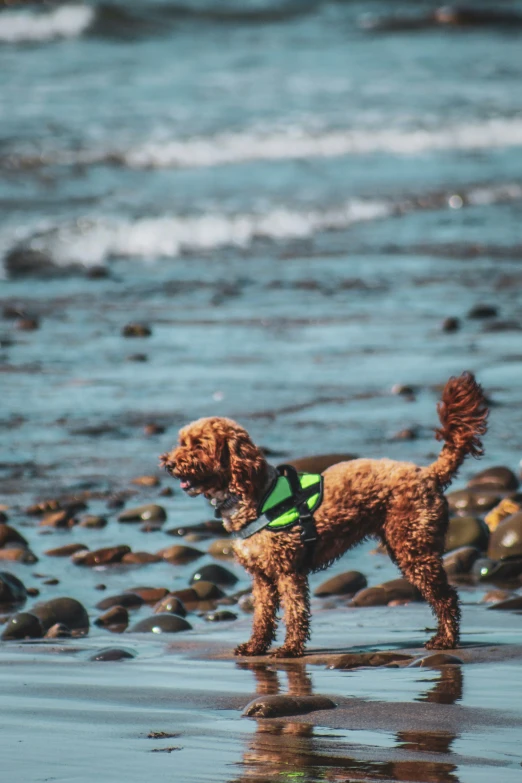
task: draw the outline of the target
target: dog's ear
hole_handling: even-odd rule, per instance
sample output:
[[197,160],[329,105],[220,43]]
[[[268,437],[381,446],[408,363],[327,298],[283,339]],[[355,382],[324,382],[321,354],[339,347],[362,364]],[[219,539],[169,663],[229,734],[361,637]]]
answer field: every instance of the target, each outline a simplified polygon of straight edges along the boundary
[[266,479],[266,461],[260,449],[254,445],[247,432],[241,426],[231,430],[227,435],[226,443],[229,459],[230,481],[228,488],[230,494],[245,497],[252,495],[253,490],[257,489]]

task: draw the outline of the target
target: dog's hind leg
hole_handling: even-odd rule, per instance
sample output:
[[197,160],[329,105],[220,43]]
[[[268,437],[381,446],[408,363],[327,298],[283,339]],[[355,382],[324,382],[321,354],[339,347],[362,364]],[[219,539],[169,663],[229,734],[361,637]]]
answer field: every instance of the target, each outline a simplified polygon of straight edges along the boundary
[[276,625],[276,615],[279,605],[279,599],[276,584],[263,574],[257,573],[254,576],[253,587],[254,616],[252,634],[249,641],[238,646],[234,651],[236,655],[244,655],[251,656],[265,654],[275,637]]
[[272,657],[299,657],[303,655],[306,642],[310,635],[310,605],[308,579],[304,574],[291,573],[293,574],[282,574],[278,579],[277,585],[284,612],[284,620],[286,627],[286,635],[284,644],[272,653]]
[[426,543],[420,536],[417,540],[401,541],[395,544],[387,538],[387,544],[393,551],[397,564],[408,581],[418,589],[424,598],[430,605],[437,617],[438,627],[436,635],[424,646],[428,649],[448,649],[456,647],[459,641],[459,633],[460,611],[457,593],[453,587],[449,585],[446,573],[442,565],[441,554],[434,548],[431,552]]

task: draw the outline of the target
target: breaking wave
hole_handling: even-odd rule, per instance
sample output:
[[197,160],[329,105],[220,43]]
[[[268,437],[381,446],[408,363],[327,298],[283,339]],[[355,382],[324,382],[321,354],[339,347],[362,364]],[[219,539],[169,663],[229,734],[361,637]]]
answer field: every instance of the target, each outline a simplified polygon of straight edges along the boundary
[[3,11],[0,17],[0,42],[8,43],[39,42],[47,41],[58,38],[75,38],[85,32],[92,23],[95,17],[95,11],[92,7],[81,5],[64,5],[49,11],[40,13],[25,11]]

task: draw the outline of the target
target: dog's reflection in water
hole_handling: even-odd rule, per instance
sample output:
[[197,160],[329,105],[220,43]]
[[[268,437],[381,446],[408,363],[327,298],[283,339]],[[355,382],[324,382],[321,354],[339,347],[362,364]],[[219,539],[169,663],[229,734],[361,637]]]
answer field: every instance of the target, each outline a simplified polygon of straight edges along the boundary
[[[460,783],[455,764],[432,760],[432,753],[450,754],[457,734],[447,731],[402,730],[396,734],[396,744],[401,758],[377,760],[364,759],[365,746],[357,745],[357,758],[346,755],[347,743],[343,736],[333,737],[337,732],[333,731],[329,737],[323,729],[320,735],[314,735],[314,726],[306,721],[307,715],[286,719],[258,719],[256,732],[250,740],[241,763],[241,775],[230,779],[230,783],[268,783],[298,780],[304,783],[347,783],[351,781],[396,781],[403,783]],[[312,695],[311,679],[303,665],[278,665],[276,670],[271,664],[241,662],[241,667],[252,671],[255,678],[257,697],[285,692],[281,685],[282,675],[286,675],[288,687],[286,694],[292,696]],[[461,667],[447,667],[440,670],[436,682],[417,700],[452,705],[462,697],[463,682]],[[404,760],[404,751],[410,751],[415,758]],[[430,753],[429,759],[418,757]],[[378,755],[385,756],[381,749]]]

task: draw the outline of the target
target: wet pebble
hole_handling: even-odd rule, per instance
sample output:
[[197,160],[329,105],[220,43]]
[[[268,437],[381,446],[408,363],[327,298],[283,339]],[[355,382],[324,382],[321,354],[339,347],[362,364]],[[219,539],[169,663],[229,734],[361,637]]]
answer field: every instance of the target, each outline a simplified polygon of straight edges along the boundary
[[488,558],[480,558],[475,563],[472,570],[473,576],[482,582],[514,582],[522,580],[522,558],[516,558],[504,560],[495,560]]
[[102,548],[91,552],[87,551],[79,552],[72,556],[71,560],[75,565],[90,566],[106,565],[120,563],[124,556],[131,551],[130,547],[126,545],[117,546]]
[[228,610],[220,610],[216,611],[208,612],[203,616],[206,621],[213,622],[232,621],[237,619],[238,615]]
[[469,546],[466,546],[455,549],[443,556],[443,566],[449,578],[456,577],[470,574],[472,568],[475,562],[481,555],[481,551],[475,547]]
[[201,557],[205,554],[200,550],[195,548],[182,545],[174,545],[169,547],[159,550],[157,554],[167,561],[174,564],[184,564]]
[[480,303],[473,306],[469,311],[466,318],[479,320],[484,319],[496,317],[498,314],[498,309],[496,306],[488,304],[480,304]]
[[239,608],[244,612],[249,614],[254,612],[254,606],[253,597],[251,593],[250,594],[244,595],[239,598],[238,603]]
[[212,582],[215,584],[225,586],[233,586],[238,582],[238,578],[229,570],[218,564],[208,564],[197,570],[191,577],[190,582],[192,584],[199,581],[205,581]]
[[360,571],[348,571],[337,575],[325,581],[314,590],[314,595],[319,597],[333,595],[345,595],[355,593],[367,587],[367,579]]
[[88,632],[89,626],[89,618],[87,612],[82,604],[75,599],[68,597],[60,597],[32,607],[31,611],[40,621],[45,631],[55,624],[64,624],[74,631]]
[[[175,536],[184,537],[191,534],[217,535],[222,536],[225,532],[221,520],[209,520],[195,525],[194,525],[171,528],[165,531],[168,535]],[[231,539],[223,539],[229,541]]]
[[147,424],[143,428],[143,434],[148,437],[165,433],[165,427],[156,423],[152,422]]
[[385,582],[380,586],[384,589],[388,600],[387,603],[393,602],[414,601],[423,601],[422,597],[418,589],[414,586],[405,578],[398,578]]
[[441,330],[447,333],[453,333],[459,330],[461,325],[459,318],[453,316],[449,316],[443,320],[441,326]]
[[126,564],[143,565],[153,563],[161,562],[162,558],[155,554],[147,552],[129,552],[122,557],[121,563]]
[[156,614],[168,613],[177,615],[181,617],[186,617],[187,611],[183,603],[177,596],[167,595],[156,604],[153,611]]
[[234,543],[232,539],[221,538],[213,541],[208,548],[208,553],[214,557],[218,558],[233,559],[234,555]]
[[323,454],[301,457],[293,459],[287,461],[287,463],[293,466],[297,471],[313,473],[317,474],[322,473],[329,467],[340,462],[349,461],[357,458],[356,455],[349,453],[331,453],[329,454]]
[[26,564],[33,564],[39,561],[36,556],[31,550],[24,547],[16,546],[10,546],[6,548],[0,549],[0,560],[23,563]]
[[203,580],[201,580],[194,583],[192,587],[198,597],[199,600],[205,601],[223,598],[225,594],[217,585],[211,582]]
[[118,516],[118,521],[122,523],[149,522],[161,523],[168,519],[164,508],[157,504],[148,504],[123,511]]
[[363,667],[376,667],[396,665],[411,661],[413,656],[407,654],[399,653],[392,651],[382,651],[378,652],[351,653],[343,655],[328,667],[334,669],[353,669]]
[[26,612],[16,614],[10,618],[3,631],[1,636],[2,640],[9,640],[33,638],[42,638],[44,634],[44,629],[42,624],[38,617],[31,613]]
[[385,589],[381,586],[366,588],[356,593],[355,596],[351,599],[350,606],[359,607],[382,606],[387,605],[389,599],[388,598]]
[[56,623],[48,629],[46,633],[44,638],[50,639],[59,638],[70,638],[72,635],[71,629],[67,626],[61,623]]
[[485,487],[477,487],[468,489],[458,490],[446,494],[450,511],[465,514],[482,513],[489,510],[499,503],[502,498],[498,490]]
[[490,605],[487,609],[491,610],[519,611],[522,611],[522,595],[514,595],[514,596]]
[[496,466],[484,470],[478,473],[468,481],[467,486],[471,488],[478,487],[483,488],[487,488],[504,491],[516,490],[519,485],[519,481],[517,477],[510,468],[503,466]]
[[159,495],[162,497],[170,497],[174,495],[174,490],[170,487],[165,487],[160,490]]
[[512,591],[498,588],[487,591],[479,602],[484,604],[497,603],[503,601],[514,596],[515,595]]
[[144,475],[131,479],[131,483],[138,486],[149,487],[157,487],[160,483],[159,478],[153,475]]
[[96,604],[96,608],[102,610],[106,610],[111,608],[117,606],[133,609],[141,607],[145,602],[141,596],[133,592],[128,592],[110,596],[103,599]]
[[278,695],[264,695],[255,699],[248,704],[243,711],[242,715],[247,717],[262,718],[276,718],[309,713],[315,711],[332,709],[337,706],[330,698],[319,695],[300,696]]
[[15,328],[21,331],[33,331],[39,329],[40,324],[38,318],[23,317],[15,320]]
[[495,560],[499,560],[510,557],[522,557],[522,512],[518,512],[502,520],[491,535],[488,550],[488,557]]
[[98,661],[113,662],[135,658],[136,654],[130,650],[122,648],[105,648],[100,650],[93,655],[89,657],[88,661]]
[[0,572],[0,607],[9,606],[24,603],[27,597],[27,591],[22,581],[14,575],[8,572]]
[[483,520],[472,516],[464,516],[460,517],[456,516],[450,518],[445,541],[445,551],[449,552],[462,547],[474,547],[483,552],[487,550],[490,534],[489,529]]
[[418,667],[435,668],[448,665],[463,665],[463,660],[451,654],[440,652],[436,653],[430,654],[416,659],[409,664],[408,668]]
[[45,551],[45,554],[49,556],[60,557],[65,557],[70,556],[80,551],[85,551],[89,548],[85,545],[80,543],[72,543],[56,548],[50,549]]
[[108,523],[106,518],[101,516],[93,515],[85,515],[80,518],[79,523],[78,523],[80,527],[91,529],[100,529],[106,527]]
[[175,633],[187,630],[191,630],[192,626],[182,617],[168,613],[156,614],[151,617],[145,618],[134,625],[130,630],[133,632],[150,632],[158,634],[163,633]]
[[152,332],[149,326],[142,323],[134,322],[125,325],[122,330],[122,336],[126,338],[143,338],[151,336]]
[[123,631],[128,626],[129,620],[129,614],[127,609],[121,605],[117,605],[112,607],[94,621],[94,624],[100,627],[113,627],[117,626],[119,630]]
[[69,510],[64,509],[58,511],[46,513],[39,523],[40,527],[47,527],[61,529],[73,527],[77,521],[74,516]]
[[60,583],[60,580],[54,577],[49,578],[43,581],[43,584],[48,586],[52,586],[56,585]]
[[163,587],[138,586],[130,588],[125,592],[130,592],[141,597],[145,603],[154,604],[167,596],[169,591]]
[[0,548],[2,548],[9,544],[19,544],[23,547],[28,547],[28,542],[16,529],[5,523],[0,523]]

